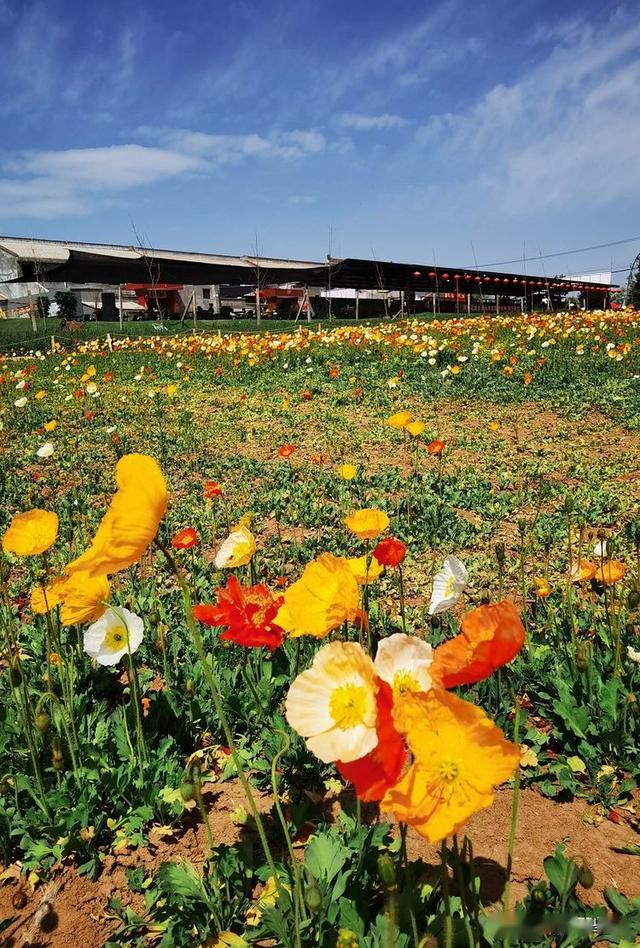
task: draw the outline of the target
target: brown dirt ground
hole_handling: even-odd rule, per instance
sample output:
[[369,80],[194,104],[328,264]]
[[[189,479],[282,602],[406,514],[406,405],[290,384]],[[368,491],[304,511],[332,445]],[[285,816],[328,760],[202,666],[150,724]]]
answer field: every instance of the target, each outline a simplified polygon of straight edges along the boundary
[[[595,880],[593,888],[580,893],[587,902],[599,901],[604,886],[616,886],[628,896],[640,894],[640,858],[615,853],[613,848],[637,842],[637,836],[627,824],[604,821],[596,825],[587,821],[591,809],[582,801],[556,803],[531,790],[524,790],[521,795],[513,868],[512,900],[517,900],[526,893],[528,881],[537,881],[541,877],[543,857],[552,853],[559,842],[565,842],[569,853],[586,861],[592,870]],[[155,834],[153,844],[147,848],[106,855],[101,874],[95,882],[78,876],[73,866],[60,866],[53,879],[61,884],[52,908],[31,944],[44,948],[98,948],[117,930],[119,923],[108,910],[108,900],[116,895],[125,907],[142,910],[142,898],[128,891],[125,869],[142,866],[149,872],[166,860],[188,859],[197,866],[203,861],[204,831],[197,819],[189,814],[180,827],[164,835]],[[506,855],[511,811],[511,791],[503,790],[498,793],[493,807],[477,815],[469,823],[466,831],[473,843],[476,870],[481,880],[481,894],[485,904],[500,903],[504,885]],[[33,893],[27,884],[11,877],[0,888],[0,918],[15,917],[17,921],[3,934],[2,947],[13,948],[26,944],[23,939],[49,884],[39,885]],[[232,813],[244,800],[241,788],[232,782],[219,786],[211,785],[207,795],[213,834],[216,843],[234,843],[244,830],[232,822]],[[411,831],[408,835],[408,850],[411,858],[421,857],[427,864],[436,866],[438,859],[437,850]],[[260,799],[260,809],[270,809],[269,797]]]

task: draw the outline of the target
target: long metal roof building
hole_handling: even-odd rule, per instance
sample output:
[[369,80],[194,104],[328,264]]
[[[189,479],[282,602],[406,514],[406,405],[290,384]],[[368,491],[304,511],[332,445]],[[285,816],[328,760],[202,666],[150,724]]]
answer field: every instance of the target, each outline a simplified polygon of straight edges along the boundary
[[331,288],[374,289],[393,291],[484,293],[512,297],[523,297],[540,290],[559,292],[581,290],[603,297],[614,288],[602,283],[531,274],[350,258],[329,258],[321,262],[262,257],[197,253],[131,246],[9,237],[0,236],[0,282],[23,281],[119,284],[142,283],[262,285],[290,283]]

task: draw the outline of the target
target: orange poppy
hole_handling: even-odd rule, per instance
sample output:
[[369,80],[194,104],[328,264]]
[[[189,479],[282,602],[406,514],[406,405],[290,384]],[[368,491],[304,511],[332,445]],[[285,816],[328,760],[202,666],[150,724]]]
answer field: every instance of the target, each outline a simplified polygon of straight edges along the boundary
[[213,480],[208,480],[204,482],[203,491],[204,499],[211,499],[214,497],[221,496],[223,492],[222,485]]
[[345,780],[353,784],[357,795],[364,802],[380,801],[385,793],[399,778],[407,756],[407,752],[402,738],[395,728],[392,715],[393,703],[393,693],[391,687],[385,682],[378,678],[378,690],[376,696],[377,717],[376,726],[378,741],[376,748],[365,756],[350,763],[336,762],[336,767]]
[[406,547],[403,542],[393,537],[389,537],[380,541],[374,549],[373,555],[378,562],[385,567],[398,567],[402,562],[406,554]]
[[446,448],[446,443],[439,439],[434,439],[428,444],[427,449],[428,453],[434,456],[440,456]]
[[466,614],[461,621],[462,633],[436,647],[430,672],[433,678],[438,681],[447,689],[466,684],[472,684],[489,676],[500,667],[513,659],[524,643],[525,631],[518,611],[512,602],[507,600],[491,605],[482,605]]
[[192,615],[199,621],[209,626],[226,628],[218,637],[223,640],[229,640],[246,647],[256,647],[265,646],[272,650],[282,643],[283,631],[274,621],[283,601],[283,597],[271,593],[268,588],[261,584],[245,587],[240,584],[235,576],[231,576],[226,585],[217,589],[217,605],[198,604],[192,608]]
[[278,453],[281,458],[288,458],[292,456],[296,450],[294,446],[290,444],[282,444],[278,449]]
[[188,549],[193,548],[196,544],[198,539],[197,534],[194,528],[188,527],[179,531],[172,537],[171,546],[175,549]]
[[571,576],[572,582],[577,583],[591,580],[595,577],[597,570],[596,565],[586,560],[581,560],[573,565]]

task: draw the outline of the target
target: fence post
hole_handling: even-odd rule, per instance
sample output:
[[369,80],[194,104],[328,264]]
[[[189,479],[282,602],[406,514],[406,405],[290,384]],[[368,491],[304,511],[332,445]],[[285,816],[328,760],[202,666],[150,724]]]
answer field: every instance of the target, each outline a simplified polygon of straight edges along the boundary
[[55,337],[53,334],[51,337],[51,355],[55,354]]
[[110,333],[107,333],[106,339],[109,350],[111,353],[113,350],[112,344],[112,340],[110,334]]

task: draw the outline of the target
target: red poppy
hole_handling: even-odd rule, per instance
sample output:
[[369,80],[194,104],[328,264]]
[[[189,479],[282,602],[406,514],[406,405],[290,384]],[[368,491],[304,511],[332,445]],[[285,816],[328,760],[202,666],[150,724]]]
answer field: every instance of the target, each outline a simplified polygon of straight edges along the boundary
[[203,492],[205,499],[210,499],[214,497],[221,496],[223,492],[223,486],[214,480],[208,480],[204,483]]
[[307,390],[304,390],[302,394],[302,398],[304,401],[308,401],[312,400],[313,396],[311,392]]
[[293,445],[289,444],[282,444],[278,449],[278,453],[281,458],[287,458],[291,457],[294,453],[296,449]]
[[110,371],[106,373],[105,372],[104,379],[107,383],[113,380],[113,373]]
[[398,567],[402,562],[406,554],[406,545],[401,541],[391,536],[380,541],[374,549],[373,555],[380,564],[386,567]]
[[364,803],[381,800],[387,789],[398,781],[406,759],[406,748],[400,735],[395,729],[392,718],[393,692],[387,683],[378,678],[378,691],[376,696],[377,712],[376,726],[378,741],[376,748],[364,757],[349,763],[337,762],[336,766],[343,778],[353,784],[357,795]]
[[197,534],[194,528],[188,527],[177,532],[173,537],[171,541],[171,546],[175,549],[189,549],[195,546],[198,539]]
[[197,605],[192,608],[192,615],[200,622],[215,627],[227,627],[219,637],[247,647],[256,647],[265,646],[272,650],[281,645],[285,633],[273,621],[284,600],[283,596],[275,595],[262,584],[246,587],[241,586],[235,576],[231,576],[225,586],[217,589],[217,605]]
[[74,397],[77,399],[82,399],[84,396],[84,391],[81,389],[77,389],[74,393]]
[[507,600],[491,605],[482,605],[466,614],[461,621],[462,633],[436,647],[431,671],[432,677],[448,689],[465,684],[471,684],[488,677],[500,667],[513,659],[524,643],[525,631],[518,610],[512,602]]
[[95,415],[96,414],[92,411],[87,411],[86,413],[85,411],[85,416],[86,420],[90,421],[94,419]]
[[446,446],[445,442],[439,439],[435,439],[429,443],[427,447],[427,450],[431,455],[438,456],[442,454]]

